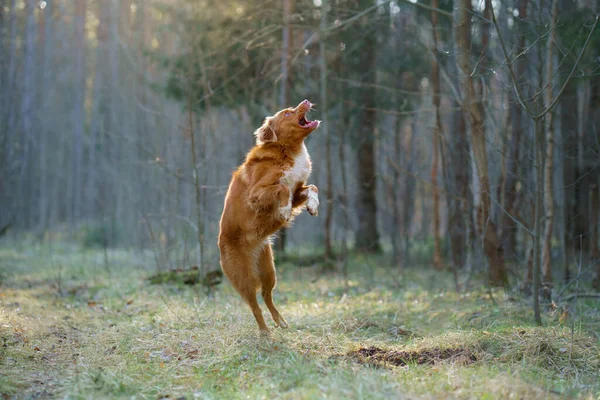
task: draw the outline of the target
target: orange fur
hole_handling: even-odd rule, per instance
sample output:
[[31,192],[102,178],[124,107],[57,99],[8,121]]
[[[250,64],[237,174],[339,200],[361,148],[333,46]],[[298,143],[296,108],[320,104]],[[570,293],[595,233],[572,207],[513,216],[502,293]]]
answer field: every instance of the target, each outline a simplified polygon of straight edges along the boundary
[[305,100],[296,107],[282,110],[272,117],[267,117],[261,127],[255,132],[256,144],[249,152],[244,163],[234,173],[226,196],[220,223],[220,230],[218,242],[222,270],[235,288],[250,307],[261,332],[268,333],[269,331],[257,302],[256,292],[261,290],[264,301],[277,325],[284,328],[288,325],[273,303],[272,292],[277,281],[270,238],[280,228],[289,227],[294,217],[301,213],[305,206],[312,215],[317,215],[318,201],[318,189],[313,185],[305,186],[311,170],[311,163],[303,140],[319,126],[319,121],[307,121],[304,116],[311,108],[311,103]]

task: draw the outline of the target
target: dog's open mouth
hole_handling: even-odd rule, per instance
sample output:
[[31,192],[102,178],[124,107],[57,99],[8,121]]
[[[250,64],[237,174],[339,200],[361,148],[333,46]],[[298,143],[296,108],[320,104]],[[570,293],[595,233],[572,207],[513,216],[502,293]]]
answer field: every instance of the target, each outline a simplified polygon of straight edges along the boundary
[[299,124],[304,127],[305,126],[309,124],[310,122],[306,117],[306,115],[302,115],[299,120]]
[[307,118],[306,119],[306,114],[303,114],[299,119],[299,125],[304,128],[312,128],[319,123],[316,120],[312,121]]

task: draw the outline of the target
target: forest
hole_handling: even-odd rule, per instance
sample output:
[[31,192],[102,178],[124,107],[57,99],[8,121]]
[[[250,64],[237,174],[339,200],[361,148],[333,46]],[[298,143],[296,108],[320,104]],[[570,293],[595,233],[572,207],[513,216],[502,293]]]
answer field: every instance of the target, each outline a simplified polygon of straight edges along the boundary
[[[594,399],[600,391],[600,0],[0,0],[0,375],[0,395],[5,398],[579,398]],[[274,330],[270,338],[259,337],[251,311],[222,274],[217,239],[224,200],[232,174],[255,144],[254,131],[270,116],[305,99],[315,104],[311,117],[322,122],[305,142],[313,164],[309,183],[319,187],[320,209],[317,219],[304,213],[273,237],[278,280],[274,298],[291,327]]]

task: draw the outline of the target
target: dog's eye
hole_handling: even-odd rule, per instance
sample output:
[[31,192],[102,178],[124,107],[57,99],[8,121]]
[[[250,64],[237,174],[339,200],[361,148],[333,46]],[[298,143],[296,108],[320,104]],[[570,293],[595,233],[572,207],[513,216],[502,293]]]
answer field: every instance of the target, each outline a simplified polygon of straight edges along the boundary
[[291,112],[286,112],[285,115],[286,118],[290,116],[291,116]]

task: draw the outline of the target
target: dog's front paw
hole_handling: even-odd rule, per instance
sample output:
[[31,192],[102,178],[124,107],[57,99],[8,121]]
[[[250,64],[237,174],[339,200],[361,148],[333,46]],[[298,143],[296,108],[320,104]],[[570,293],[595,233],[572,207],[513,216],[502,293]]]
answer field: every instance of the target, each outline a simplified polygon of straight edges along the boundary
[[289,203],[287,205],[283,207],[279,207],[279,212],[280,218],[286,221],[290,219],[292,211],[292,207],[291,202],[287,202]]
[[315,185],[311,185],[308,189],[307,197],[308,195],[307,204],[307,211],[313,216],[317,216],[318,214],[319,201],[318,194],[318,190]]

